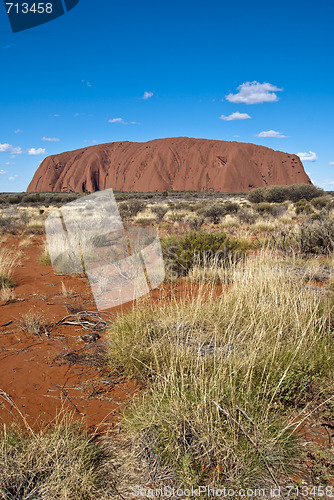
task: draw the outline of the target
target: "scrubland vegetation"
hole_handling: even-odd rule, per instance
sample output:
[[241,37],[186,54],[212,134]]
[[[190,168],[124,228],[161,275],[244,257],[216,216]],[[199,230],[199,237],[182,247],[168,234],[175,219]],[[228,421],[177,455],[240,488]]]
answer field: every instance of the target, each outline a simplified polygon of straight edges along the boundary
[[[292,484],[292,477],[302,477],[307,451],[300,443],[299,429],[313,416],[321,413],[330,423],[334,418],[334,344],[333,340],[334,274],[334,197],[311,185],[267,187],[253,190],[247,194],[226,195],[215,193],[115,193],[124,223],[156,226],[160,237],[166,266],[166,278],[158,300],[140,299],[133,307],[131,312],[118,315],[108,328],[106,335],[106,363],[114,377],[137,379],[142,387],[141,395],[128,406],[120,427],[119,443],[130,443],[146,481],[153,485],[160,478],[187,486],[223,484],[232,488]],[[115,482],[110,490],[117,498],[117,477],[105,454],[105,443],[100,443],[64,422],[36,435],[4,430],[1,439],[0,498],[97,498],[107,474]],[[53,207],[75,198],[75,194],[42,194],[20,199],[18,210],[13,214],[11,197],[0,195],[0,223],[3,241],[12,233],[21,234],[22,238],[41,237],[44,220]],[[12,291],[16,261],[3,246],[0,250],[0,285]],[[334,478],[334,454],[331,448],[314,473],[313,484],[324,484]],[[22,318],[26,329],[41,335],[45,331],[27,318]],[[41,245],[40,263],[50,264],[46,251]],[[184,285],[188,291],[181,296],[177,290]]]
[[235,487],[239,486],[272,484],[274,477],[278,482],[296,467],[300,452],[293,432],[312,409],[314,389],[324,398],[329,397],[334,382],[333,297],[330,293],[323,296],[305,284],[305,274],[294,273],[285,260],[265,254],[256,259],[234,266],[229,276],[230,290],[217,296],[214,289],[202,289],[194,298],[163,303],[158,310],[151,302],[138,306],[129,314],[121,316],[110,326],[108,354],[111,369],[121,375],[138,378],[147,388],[141,399],[130,407],[124,419],[127,431],[164,464],[176,470],[179,477],[186,485],[223,483]]

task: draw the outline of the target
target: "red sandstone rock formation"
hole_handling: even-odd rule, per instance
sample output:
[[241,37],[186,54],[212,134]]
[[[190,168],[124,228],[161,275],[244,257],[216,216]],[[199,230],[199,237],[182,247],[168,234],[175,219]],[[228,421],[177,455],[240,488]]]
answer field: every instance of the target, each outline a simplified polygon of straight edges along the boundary
[[145,192],[149,191],[190,190],[200,191],[210,189],[223,192],[245,192],[254,187],[300,183],[311,183],[298,156],[285,153],[249,143],[244,143],[180,137],[176,138],[159,139],[144,143],[118,142],[98,145],[47,157],[37,170],[27,190],[28,192],[59,191],[91,192],[111,188],[122,191]]

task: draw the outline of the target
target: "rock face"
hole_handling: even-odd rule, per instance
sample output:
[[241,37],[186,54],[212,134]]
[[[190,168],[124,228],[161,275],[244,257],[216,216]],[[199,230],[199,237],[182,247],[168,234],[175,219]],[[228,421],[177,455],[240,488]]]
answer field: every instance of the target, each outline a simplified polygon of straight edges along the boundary
[[261,146],[245,143],[179,137],[177,138],[159,139],[144,143],[118,142],[98,145],[47,157],[37,170],[28,188],[27,192],[58,191],[92,192],[110,188],[121,191],[144,192],[150,191],[189,190],[200,191],[210,189],[223,192],[246,192],[255,187],[311,182],[298,156],[277,151]]

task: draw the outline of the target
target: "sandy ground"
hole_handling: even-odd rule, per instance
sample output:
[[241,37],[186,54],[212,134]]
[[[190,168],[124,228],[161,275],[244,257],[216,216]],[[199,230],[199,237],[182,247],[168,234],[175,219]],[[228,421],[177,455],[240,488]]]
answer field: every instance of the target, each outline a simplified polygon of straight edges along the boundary
[[[106,370],[102,359],[104,347],[104,332],[97,332],[100,337],[93,343],[81,338],[85,335],[96,332],[92,329],[83,329],[80,325],[56,324],[68,315],[79,310],[96,312],[89,285],[83,275],[59,275],[49,266],[41,265],[37,261],[41,252],[40,239],[36,238],[33,244],[23,249],[20,266],[15,269],[14,278],[17,285],[15,289],[16,299],[8,303],[0,303],[0,361],[1,365],[0,384],[0,423],[7,423],[15,421],[22,422],[22,414],[26,419],[28,424],[34,428],[49,422],[64,408],[69,410],[79,418],[84,418],[88,427],[105,426],[114,426],[117,421],[117,417],[124,407],[135,395],[139,389],[134,382],[114,380]],[[37,315],[42,314],[46,324],[45,334],[35,335],[26,331],[22,325],[22,316],[30,313]],[[20,237],[10,237],[6,243],[7,247],[17,247]],[[62,282],[68,291],[66,298],[62,292]],[[78,322],[78,318],[71,316],[67,321]],[[110,313],[105,319],[114,317]]]

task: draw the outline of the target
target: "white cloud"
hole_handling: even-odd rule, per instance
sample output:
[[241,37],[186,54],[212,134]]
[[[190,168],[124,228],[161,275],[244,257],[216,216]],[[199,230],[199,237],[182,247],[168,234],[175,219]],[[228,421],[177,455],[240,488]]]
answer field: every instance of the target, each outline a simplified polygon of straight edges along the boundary
[[297,157],[298,155],[303,163],[303,161],[308,161],[315,162],[317,159],[316,153],[311,151],[307,152],[301,152],[297,153]]
[[15,162],[5,162],[5,165],[15,165]]
[[252,118],[246,113],[235,112],[227,116],[223,115],[220,116],[220,119],[227,121],[240,120],[248,119]]
[[83,83],[87,85],[88,87],[92,87],[92,84],[89,82],[84,81],[86,80],[81,80],[82,82]]
[[284,90],[269,83],[264,82],[262,84],[256,81],[244,83],[237,88],[238,92],[235,94],[230,93],[226,96],[226,100],[235,103],[255,104],[259,104],[265,102],[274,102],[278,100],[278,98],[275,92]]
[[283,138],[288,137],[284,135],[277,131],[271,130],[267,131],[263,131],[258,134],[257,133],[257,137],[268,138]]
[[49,138],[44,136],[43,138],[42,136],[42,140],[44,141],[53,142],[58,142],[61,140],[58,138]]
[[37,148],[31,148],[26,151],[28,151],[28,155],[36,156],[37,155],[42,155],[46,154],[46,149],[41,148],[35,149]]
[[334,165],[334,162],[329,162],[329,165]]
[[109,119],[108,122],[111,123],[117,123],[126,124],[126,122],[121,118],[111,118],[113,119]]
[[16,173],[14,176],[9,177],[9,181],[10,179],[11,181],[16,179],[18,176]]
[[49,114],[50,117],[59,117],[62,115],[58,114]]
[[16,134],[23,132],[21,131],[23,130],[18,129],[13,132]]
[[334,180],[330,179],[322,179],[324,180],[319,180],[319,182],[313,183],[324,189],[329,191],[333,191],[334,189]]
[[19,147],[13,147],[12,145],[5,143],[1,144],[0,142],[0,152],[8,153],[14,155],[22,154],[23,150]]
[[150,98],[154,95],[153,92],[151,92],[145,91],[142,97],[143,100],[146,100]]
[[4,175],[8,173],[7,172],[3,170],[0,170],[0,175]]

